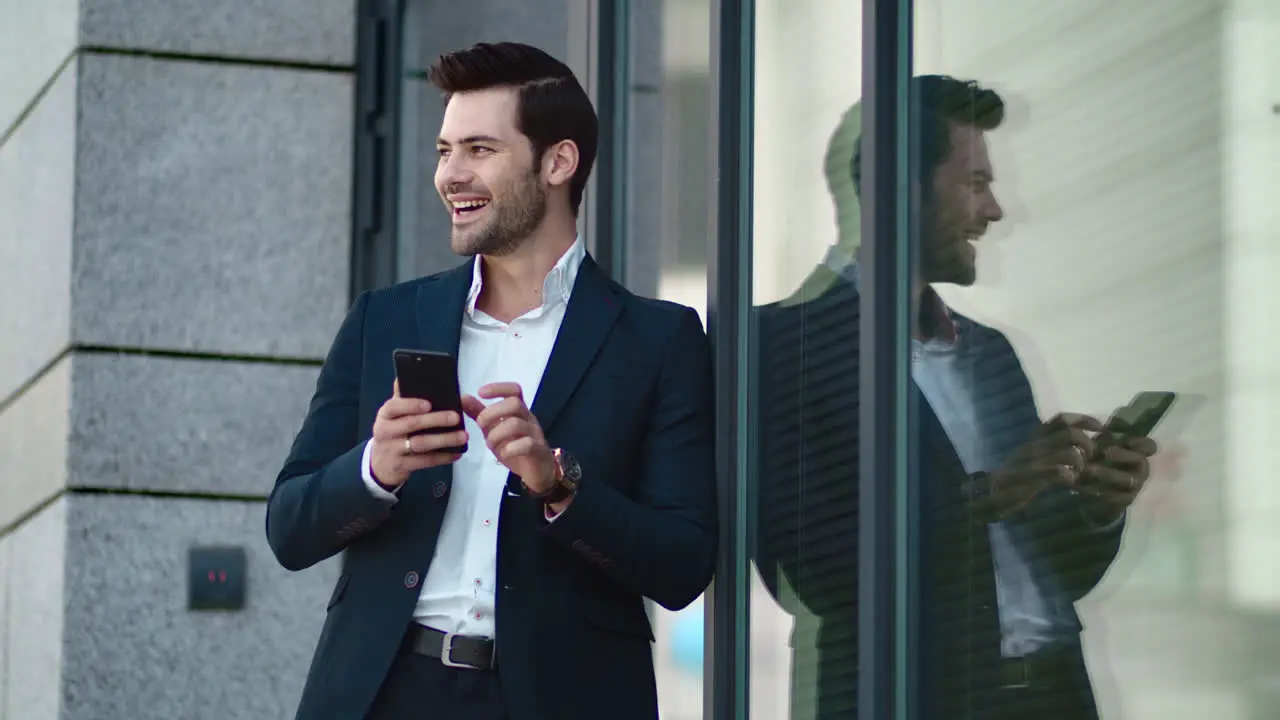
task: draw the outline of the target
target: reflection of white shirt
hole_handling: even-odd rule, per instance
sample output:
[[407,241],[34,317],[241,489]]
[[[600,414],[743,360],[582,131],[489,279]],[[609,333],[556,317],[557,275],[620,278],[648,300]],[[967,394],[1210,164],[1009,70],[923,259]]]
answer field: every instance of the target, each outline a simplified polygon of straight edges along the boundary
[[[967,473],[995,470],[998,463],[984,433],[984,419],[978,416],[974,395],[974,376],[959,369],[957,362],[958,344],[950,340],[934,339],[923,341],[912,338],[912,377],[943,426]],[[1051,642],[1055,623],[1029,566],[1003,521],[988,525],[994,566],[999,619],[1001,627],[1001,654],[1006,657],[1018,657],[1031,654]],[[825,262],[829,268],[859,285],[856,270],[851,258],[832,247]]]
[[[913,378],[946,431],[968,473],[997,470],[992,450],[984,440],[984,423],[975,410],[972,374],[959,371],[956,361],[956,345],[933,340],[924,342],[912,339]],[[994,566],[999,616],[1002,633],[1001,650],[1003,656],[1016,657],[1031,654],[1049,642],[1054,624],[1041,592],[1035,582],[1030,568],[1003,521],[988,524]]]
[[[497,566],[496,561],[499,513],[509,473],[487,447],[482,432],[471,418],[465,419],[469,440],[468,450],[453,468],[454,480],[432,559],[421,588],[414,614],[416,622],[442,631],[493,637]],[[482,386],[495,382],[519,382],[527,405],[532,405],[556,340],[586,248],[579,238],[549,273],[543,285],[543,304],[506,325],[475,308],[482,287],[481,258],[476,260],[461,329],[458,359],[460,392],[475,395]],[[397,502],[396,496],[377,485],[370,471],[371,441],[364,450],[363,477],[371,493],[389,502]]]

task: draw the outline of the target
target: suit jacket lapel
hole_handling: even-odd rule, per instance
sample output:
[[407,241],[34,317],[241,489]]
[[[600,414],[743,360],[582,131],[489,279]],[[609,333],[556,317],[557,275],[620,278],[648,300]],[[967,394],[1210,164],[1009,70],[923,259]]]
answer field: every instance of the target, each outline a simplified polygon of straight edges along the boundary
[[[473,260],[420,285],[417,292],[415,312],[419,333],[419,350],[447,353],[457,358],[459,350],[461,326],[472,277]],[[420,480],[406,483],[401,493],[401,500],[426,502],[432,495],[431,491],[435,481],[452,482],[452,465],[444,465],[415,472],[414,476],[421,475]]]
[[531,409],[545,431],[549,432],[559,414],[575,390],[605,341],[621,309],[621,298],[617,288],[603,273],[591,257],[587,256],[580,267],[562,324]]
[[[917,463],[924,472],[921,478],[921,492],[930,503],[951,500],[959,496],[960,483],[965,474],[959,455],[932,407],[919,388],[913,376],[908,378],[909,406],[915,415],[910,429],[914,435],[909,441],[919,449],[917,457]],[[841,304],[848,302],[851,307],[852,323],[860,323],[860,293],[847,275],[841,273],[841,292],[848,292],[848,300],[841,300]],[[935,487],[935,481],[944,478],[956,480],[941,487]]]
[[457,358],[459,347],[461,326],[473,274],[474,259],[419,286],[416,301],[416,314],[422,350],[447,353]]

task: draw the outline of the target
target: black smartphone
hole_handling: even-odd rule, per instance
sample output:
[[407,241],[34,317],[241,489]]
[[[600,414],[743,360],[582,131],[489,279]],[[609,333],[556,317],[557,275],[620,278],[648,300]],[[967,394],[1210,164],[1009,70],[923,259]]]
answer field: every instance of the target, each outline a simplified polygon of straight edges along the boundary
[[1177,399],[1177,393],[1165,391],[1148,391],[1136,394],[1130,402],[1114,412],[1095,441],[1095,458],[1100,458],[1108,449],[1121,443],[1128,438],[1145,437],[1149,435],[1167,414]]
[[1105,426],[1105,431],[1125,437],[1147,437],[1152,432],[1172,407],[1177,399],[1177,393],[1166,391],[1150,391],[1137,393],[1127,406],[1117,409]]
[[[435,429],[423,432],[439,433],[454,432],[463,429],[461,394],[459,386],[457,362],[454,356],[444,353],[404,349],[397,349],[392,352],[401,397],[427,400],[431,403],[432,412],[453,410],[459,414],[459,422],[455,427]],[[464,453],[467,446],[441,449],[441,452]]]

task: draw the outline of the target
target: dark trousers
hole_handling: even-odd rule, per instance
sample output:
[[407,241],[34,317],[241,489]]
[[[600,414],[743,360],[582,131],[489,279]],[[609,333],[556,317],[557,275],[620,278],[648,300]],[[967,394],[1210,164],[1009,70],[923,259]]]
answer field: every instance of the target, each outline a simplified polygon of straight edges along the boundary
[[1028,687],[999,689],[994,692],[989,702],[988,712],[980,716],[992,720],[1098,720],[1098,713],[1091,683],[1081,654],[1077,651],[1066,653],[1067,659],[1061,667]]
[[497,672],[493,670],[477,670],[447,667],[438,659],[410,652],[401,652],[393,663],[365,720],[509,720]]
[[999,691],[988,716],[992,720],[1098,720],[1098,714],[1091,694],[1081,693],[1078,688],[1060,687],[1010,690]]

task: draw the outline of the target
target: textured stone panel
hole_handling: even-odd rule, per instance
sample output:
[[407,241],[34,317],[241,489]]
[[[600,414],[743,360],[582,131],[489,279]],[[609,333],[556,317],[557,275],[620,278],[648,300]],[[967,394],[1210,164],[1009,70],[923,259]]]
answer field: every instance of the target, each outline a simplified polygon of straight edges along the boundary
[[64,358],[25,390],[14,402],[0,409],[0,531],[10,526],[42,503],[57,495],[66,485],[66,474],[69,429],[70,361]]
[[68,478],[73,487],[122,488],[258,496],[267,495],[306,413],[319,368],[306,366],[116,355],[81,354],[74,361]]
[[88,55],[81,58],[76,240],[73,268],[73,338],[82,343],[225,353],[323,357],[349,303],[352,78],[346,74],[165,61],[144,58]]
[[[278,567],[264,539],[264,504],[227,501],[177,500],[130,496],[74,495],[69,502],[68,528],[63,720],[100,720],[108,717],[135,720],[281,720],[292,717],[325,613],[325,603],[339,569],[337,560],[295,575]],[[245,609],[237,612],[188,612],[186,570],[188,548],[194,544],[242,545],[248,554],[248,596]]]
[[[73,65],[62,72],[32,112],[0,148],[0,309],[0,403],[32,378],[67,346],[70,336],[70,290],[73,205],[75,170],[76,77]],[[0,101],[5,91],[0,87]]]
[[15,531],[0,538],[0,717],[27,720],[59,720],[63,651],[64,560],[66,543],[66,501],[60,499],[28,520]]
[[81,29],[82,43],[91,46],[262,59],[347,64],[353,63],[355,35],[355,0],[142,0],[82,0]]
[[4,52],[4,60],[0,64],[0,138],[13,126],[25,108],[29,107],[41,90],[54,76],[58,68],[75,51],[79,0],[36,0],[24,2],[5,2],[0,8],[0,46]]

